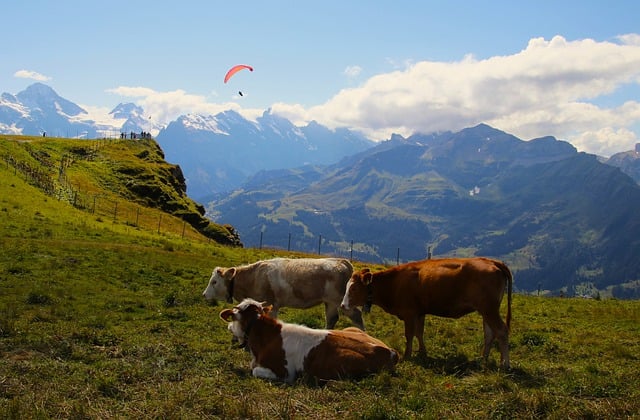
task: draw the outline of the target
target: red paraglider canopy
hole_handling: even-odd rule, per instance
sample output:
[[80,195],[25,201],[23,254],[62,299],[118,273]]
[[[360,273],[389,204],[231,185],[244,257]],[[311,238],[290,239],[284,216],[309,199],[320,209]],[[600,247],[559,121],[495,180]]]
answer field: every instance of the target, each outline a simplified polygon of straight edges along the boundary
[[224,79],[224,83],[228,83],[226,82],[235,74],[241,70],[246,69],[250,70],[248,71],[253,71],[253,69],[251,66],[240,64],[242,65],[236,65],[231,68],[226,74]]

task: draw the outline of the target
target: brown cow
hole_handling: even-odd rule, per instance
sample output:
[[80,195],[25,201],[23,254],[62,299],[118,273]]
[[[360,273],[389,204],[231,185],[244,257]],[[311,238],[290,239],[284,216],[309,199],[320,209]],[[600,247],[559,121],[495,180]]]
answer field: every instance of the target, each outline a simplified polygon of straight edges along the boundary
[[220,317],[229,323],[228,327],[242,347],[247,347],[252,355],[251,367],[253,376],[268,379],[282,380],[291,383],[302,373],[323,380],[330,380],[361,376],[377,372],[383,369],[392,369],[398,360],[397,352],[359,329],[352,327],[341,330],[328,330],[312,329],[302,325],[285,323],[269,316],[270,307],[251,299],[245,299],[234,308],[221,311]]
[[[479,258],[458,258],[432,259],[408,263],[375,273],[366,268],[353,274],[349,282],[341,307],[346,309],[363,306],[367,310],[373,304],[379,305],[382,309],[404,321],[405,327],[406,346],[404,358],[411,358],[413,336],[419,340],[419,353],[426,354],[423,335],[425,315],[429,314],[444,317],[457,318],[475,311],[479,312],[483,319],[484,333],[484,343],[483,358],[487,360],[493,340],[498,339],[501,355],[501,365],[510,368],[508,339],[511,317],[512,287],[512,274],[504,263],[492,259],[477,257]],[[508,298],[506,325],[500,315],[500,306],[506,287]]]

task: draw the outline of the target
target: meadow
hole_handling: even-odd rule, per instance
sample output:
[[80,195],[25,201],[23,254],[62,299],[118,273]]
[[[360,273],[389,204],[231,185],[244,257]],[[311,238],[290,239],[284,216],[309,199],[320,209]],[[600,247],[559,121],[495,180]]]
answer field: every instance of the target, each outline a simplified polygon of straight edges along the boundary
[[[292,386],[251,377],[248,354],[232,346],[230,334],[218,314],[228,303],[207,304],[201,296],[213,268],[245,263],[288,253],[280,251],[223,247],[209,240],[143,228],[121,221],[105,219],[44,193],[6,164],[0,168],[0,418],[14,419],[37,418],[101,419],[118,418],[301,418],[391,419],[440,418],[640,418],[640,302],[514,295],[511,343],[512,370],[499,370],[497,349],[492,350],[488,366],[481,363],[482,324],[476,313],[456,320],[429,317],[426,326],[427,356],[403,361],[392,371],[360,379],[321,383],[302,377]],[[402,352],[404,345],[402,322],[375,307],[364,319],[369,333]],[[306,310],[282,309],[281,319],[322,328],[324,316],[321,307]],[[337,327],[350,326],[348,318],[341,318]],[[355,261],[356,269],[368,265]]]

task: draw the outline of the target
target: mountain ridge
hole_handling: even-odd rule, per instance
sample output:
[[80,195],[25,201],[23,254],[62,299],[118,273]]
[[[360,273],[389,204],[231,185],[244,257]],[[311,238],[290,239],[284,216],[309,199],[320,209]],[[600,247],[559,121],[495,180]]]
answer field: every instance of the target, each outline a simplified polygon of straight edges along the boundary
[[157,138],[169,160],[180,162],[185,171],[191,194],[201,200],[212,195],[237,188],[251,176],[259,171],[285,168],[293,168],[302,164],[328,164],[338,161],[344,157],[370,148],[375,143],[358,134],[347,130],[330,130],[314,122],[302,127],[297,127],[287,120],[272,114],[267,110],[254,122],[245,119],[235,111],[227,111],[211,116],[188,115],[179,117],[176,121],[172,122],[158,134]]
[[435,255],[488,255],[503,259],[515,269],[519,291],[532,291],[542,287],[557,293],[589,285],[597,290],[640,278],[640,266],[633,256],[640,254],[640,223],[633,210],[640,202],[640,186],[617,168],[600,162],[596,156],[580,152],[568,143],[549,137],[525,141],[482,124],[459,132],[390,140],[393,144],[382,144],[335,165],[260,173],[236,191],[208,204],[208,214],[215,220],[225,220],[237,228],[246,245],[259,246],[258,241],[268,246],[283,247],[287,237],[293,249],[306,250],[321,248],[327,253],[342,255],[351,253],[358,259],[390,263],[401,254],[403,260],[422,259],[431,251]]
[[[147,133],[155,137],[167,152],[168,159],[180,164],[185,172],[190,196],[203,201],[206,197],[237,188],[251,176],[261,170],[296,167],[302,164],[331,164],[373,147],[376,143],[357,133],[344,128],[331,130],[313,121],[303,127],[298,127],[283,118],[273,115],[269,109],[254,121],[249,121],[236,112],[231,110],[212,115],[182,115],[164,127],[158,126],[142,107],[131,103],[120,103],[108,114],[108,121],[94,121],[84,109],[57,94],[50,86],[37,82],[15,95],[4,93],[0,96],[0,133],[83,138],[116,138],[133,134]],[[640,164],[631,160],[620,160],[619,155],[629,155],[623,152],[602,161],[619,167],[640,183]],[[397,142],[419,142],[447,134],[442,132],[429,134],[415,134],[419,139],[407,139],[393,134],[385,144],[389,148]],[[238,147],[227,146],[227,154],[216,156],[216,149],[221,143],[209,144],[217,135],[227,143],[235,142]],[[242,160],[236,157],[261,144],[263,149],[254,153],[251,159]],[[261,140],[252,146],[246,139]],[[225,161],[230,154],[235,156],[231,162]],[[531,141],[544,141],[545,137]],[[270,140],[268,146],[263,143]]]

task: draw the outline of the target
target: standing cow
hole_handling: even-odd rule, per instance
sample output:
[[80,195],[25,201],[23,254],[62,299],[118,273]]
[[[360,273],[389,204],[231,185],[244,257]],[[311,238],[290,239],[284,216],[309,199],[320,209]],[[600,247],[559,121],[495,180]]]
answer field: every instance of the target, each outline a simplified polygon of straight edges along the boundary
[[251,299],[245,299],[234,308],[221,311],[220,317],[229,323],[228,327],[242,347],[248,349],[252,356],[251,367],[253,376],[268,379],[282,380],[292,384],[300,373],[325,381],[353,377],[359,377],[386,369],[392,370],[398,359],[397,352],[359,329],[352,327],[341,330],[326,330],[312,329],[302,325],[284,323],[269,316],[270,307]]
[[[338,321],[340,305],[353,270],[351,263],[347,259],[331,258],[304,258],[300,259],[276,258],[256,262],[252,264],[228,268],[216,267],[203,294],[207,300],[225,300],[231,304],[234,298],[238,302],[246,298],[252,298],[259,301],[266,301],[272,305],[271,316],[277,318],[279,307],[308,308],[323,303],[325,307],[326,329],[332,329]],[[364,330],[361,311],[356,308],[343,311],[359,329]]]
[[[429,314],[444,317],[457,318],[475,311],[479,312],[483,319],[484,335],[484,344],[483,357],[487,360],[494,339],[498,340],[501,356],[501,365],[509,369],[510,363],[509,359],[508,336],[510,327],[512,294],[512,274],[504,263],[492,259],[480,258],[460,258],[432,259],[408,263],[375,273],[366,268],[353,274],[348,284],[342,304],[344,311],[363,306],[367,311],[373,303],[404,321],[406,344],[404,358],[411,358],[413,337],[418,338],[420,354],[426,353],[423,335],[425,315]],[[500,306],[506,288],[508,298],[506,325],[500,315]]]

